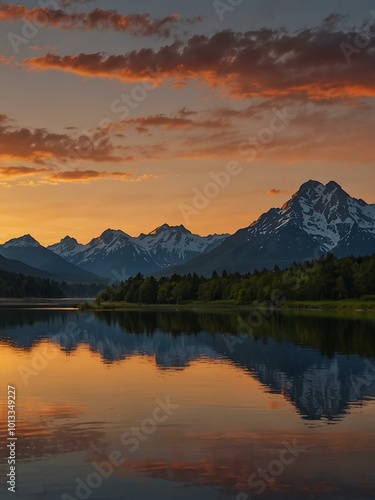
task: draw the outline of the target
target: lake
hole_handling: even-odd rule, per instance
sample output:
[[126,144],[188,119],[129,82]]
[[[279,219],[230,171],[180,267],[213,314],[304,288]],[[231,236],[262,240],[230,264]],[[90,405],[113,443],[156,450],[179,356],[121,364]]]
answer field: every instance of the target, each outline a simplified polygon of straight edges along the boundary
[[[1,421],[7,421],[7,385],[16,387],[16,419],[17,493],[11,497],[5,486],[8,451],[1,450],[1,498],[38,499],[168,500],[331,499],[366,499],[375,498],[375,316],[360,315],[343,317],[326,314],[260,313],[255,316],[246,312],[162,311],[84,312],[48,306],[37,309],[33,307],[4,308],[0,310],[1,394]],[[1,427],[1,443],[7,442],[7,428]]]

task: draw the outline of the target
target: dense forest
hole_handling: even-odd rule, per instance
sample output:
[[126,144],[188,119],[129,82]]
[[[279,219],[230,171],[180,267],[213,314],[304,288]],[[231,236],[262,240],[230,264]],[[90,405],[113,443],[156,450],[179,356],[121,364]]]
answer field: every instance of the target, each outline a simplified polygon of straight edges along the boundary
[[27,297],[62,298],[64,295],[62,290],[58,282],[51,280],[29,276],[25,276],[21,274],[0,270],[0,297],[17,297],[15,298]]
[[53,280],[41,278],[0,270],[0,297],[18,298],[29,297],[52,298],[75,297],[94,297],[103,289],[103,285],[93,284],[74,284],[63,281],[59,282]]
[[113,302],[122,301],[130,303],[159,304],[178,304],[194,301],[207,302],[221,300],[231,300],[239,304],[249,304],[255,301],[263,301],[270,300],[273,304],[288,300],[330,300],[352,298],[358,298],[368,295],[375,294],[375,255],[367,257],[348,257],[339,259],[330,254],[316,261],[298,264],[294,263],[289,269],[281,270],[277,266],[271,271],[267,270],[257,271],[244,275],[236,274],[229,274],[224,271],[220,277],[215,271],[210,278],[201,277],[194,273],[185,276],[175,275],[161,278],[157,280],[153,277],[145,277],[139,274],[122,282],[119,286],[113,285],[107,288],[98,295],[97,302]]

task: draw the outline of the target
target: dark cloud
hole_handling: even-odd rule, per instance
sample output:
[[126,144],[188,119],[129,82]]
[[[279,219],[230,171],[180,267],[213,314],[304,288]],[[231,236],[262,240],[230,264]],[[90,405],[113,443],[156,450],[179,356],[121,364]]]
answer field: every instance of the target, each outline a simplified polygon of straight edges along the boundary
[[60,134],[49,131],[45,129],[31,129],[23,127],[19,128],[14,123],[9,124],[9,119],[4,115],[0,115],[0,158],[13,159],[23,159],[37,163],[42,164],[46,161],[53,160],[58,160],[62,162],[67,162],[71,160],[83,161],[88,160],[96,162],[120,162],[122,158],[116,155],[114,146],[108,137],[96,135],[95,134],[91,137],[84,135],[73,136],[68,134]]
[[[6,21],[27,19],[32,22],[35,21],[46,26],[52,26],[64,29],[76,29],[91,30],[95,29],[104,30],[112,30],[122,32],[127,32],[135,36],[158,36],[168,38],[172,33],[172,28],[179,24],[190,24],[201,21],[201,18],[185,19],[180,18],[179,14],[172,14],[159,19],[154,19],[148,14],[135,14],[123,15],[114,10],[109,10],[98,8],[88,13],[71,13],[60,10],[55,10],[41,7],[37,7],[30,9],[22,5],[10,4],[0,5],[0,21]],[[69,1],[67,5],[71,6],[73,2]]]
[[94,2],[98,0],[58,0],[58,5],[62,8],[70,8],[75,7],[78,5],[85,5]]
[[191,113],[181,110],[174,116],[167,116],[162,114],[136,118],[135,119],[123,120],[118,123],[110,123],[105,128],[106,131],[125,129],[134,125],[139,132],[148,132],[149,127],[159,127],[172,130],[177,129],[196,129],[200,128],[207,129],[221,129],[226,127],[228,125],[221,119],[206,119],[196,120],[186,117]]
[[[262,29],[245,33],[237,33],[230,30],[221,31],[210,37],[196,34],[185,43],[178,41],[155,50],[151,48],[131,51],[123,55],[111,55],[107,57],[100,53],[62,56],[51,53],[24,61],[28,67],[39,70],[56,69],[87,76],[96,77],[117,78],[124,81],[154,80],[156,82],[172,80],[183,85],[189,79],[201,79],[211,86],[222,86],[237,97],[295,97],[299,99],[322,100],[342,99],[363,96],[375,96],[375,45],[373,40],[367,50],[357,50],[350,65],[342,50],[342,43],[352,44],[356,33],[341,31],[332,31],[324,27],[306,30],[291,34],[283,30]],[[155,69],[155,74],[150,73],[150,68]]]
[[323,21],[322,25],[324,29],[333,30],[337,28],[338,28],[338,26],[343,24],[343,23],[349,19],[349,16],[344,15],[337,13],[333,13],[326,17]]

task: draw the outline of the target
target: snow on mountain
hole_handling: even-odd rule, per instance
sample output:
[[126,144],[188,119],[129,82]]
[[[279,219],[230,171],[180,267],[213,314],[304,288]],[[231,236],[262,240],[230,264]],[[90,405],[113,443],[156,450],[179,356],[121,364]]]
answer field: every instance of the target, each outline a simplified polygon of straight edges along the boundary
[[349,196],[336,182],[332,181],[325,185],[315,181],[307,181],[299,190],[281,209],[268,213],[248,228],[248,240],[258,233],[276,235],[290,225],[301,230],[311,237],[323,254],[333,250],[355,229],[366,232],[375,237],[375,206],[366,204],[363,200],[358,200]]
[[164,224],[147,234],[142,233],[137,237],[133,237],[119,230],[108,229],[85,245],[80,244],[75,239],[68,236],[61,240],[62,241],[48,248],[63,257],[71,263],[102,276],[115,281],[121,280],[138,273],[149,274],[171,265],[182,263],[217,246],[228,235],[211,235],[204,237],[193,234],[182,225],[174,227]]
[[3,244],[2,246],[4,249],[19,248],[19,249],[24,248],[28,248],[32,247],[36,248],[41,247],[41,246],[38,241],[33,238],[30,234],[28,234],[21,237],[12,239]]
[[368,255],[375,252],[375,205],[368,204],[362,200],[351,197],[334,180],[325,185],[312,180],[303,184],[288,202],[278,209],[272,208],[251,225],[226,238],[218,247],[184,264],[170,268],[166,274],[195,272],[209,276],[214,271],[246,272],[264,268],[272,269],[276,265],[285,268],[295,262],[315,259],[330,251],[340,258],[349,255]]
[[301,228],[306,232],[322,242],[322,247],[327,251],[332,250],[346,235],[350,233],[356,223],[361,230],[368,231],[375,236],[375,206],[367,205],[363,200],[359,200],[352,198],[336,183],[332,181],[325,186],[323,184],[312,182],[303,185],[297,197],[296,197],[279,212],[281,217],[294,212],[294,216],[301,219]]
[[[312,260],[330,251],[339,257],[349,255],[367,255],[375,252],[375,206],[349,196],[334,180],[325,185],[319,182],[311,180],[302,185],[289,201],[280,208],[272,208],[247,228],[241,229],[231,236],[215,234],[203,237],[192,233],[182,225],[176,226],[162,225],[149,233],[133,237],[120,230],[108,229],[85,245],[78,243],[76,239],[68,236],[46,249],[29,235],[14,239],[0,246],[0,254],[9,259],[19,260],[29,265],[48,271],[53,270],[51,265],[43,268],[43,258],[50,260],[50,254],[59,256],[75,266],[110,280],[119,281],[138,273],[159,275],[178,273],[183,274],[195,272],[209,276],[213,271],[246,272],[259,268],[287,267],[294,261]],[[50,253],[42,256],[43,250]]]
[[224,240],[229,235],[211,235],[204,237],[193,234],[182,225],[172,227],[167,224],[163,224],[146,235],[142,233],[136,240],[153,258],[159,267],[163,268],[168,266],[185,262],[194,257],[214,248]]
[[52,245],[50,248],[64,256],[69,262],[98,275],[113,280],[118,281],[138,273],[146,274],[155,270],[155,265],[148,252],[138,245],[135,239],[120,230],[107,229],[99,237],[92,239],[87,245],[81,245],[70,239],[64,238],[61,243],[65,241],[66,245],[62,244]]
[[67,236],[58,243],[47,247],[50,250],[59,255],[67,260],[84,249],[84,245],[80,244],[76,239],[69,236]]
[[[28,234],[18,238],[12,239],[0,246],[0,255],[7,259],[21,263],[35,269],[49,274],[54,277],[72,281],[91,282],[98,281],[98,276],[72,264],[59,255],[41,245],[31,236]],[[32,275],[37,275],[31,269]]]

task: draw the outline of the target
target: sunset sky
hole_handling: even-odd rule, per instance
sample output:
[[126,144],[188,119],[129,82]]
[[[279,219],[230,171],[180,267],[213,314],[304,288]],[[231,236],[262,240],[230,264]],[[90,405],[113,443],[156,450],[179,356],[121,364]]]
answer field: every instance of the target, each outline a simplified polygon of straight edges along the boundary
[[[375,8],[373,0],[316,0],[312,2],[297,0],[147,0],[131,1],[59,0],[0,2],[0,58],[1,88],[0,129],[1,243],[30,232],[43,245],[54,243],[69,233],[84,244],[110,226],[136,236],[164,223],[181,224],[198,234],[233,232],[248,225],[271,206],[281,206],[306,180],[337,181],[353,196],[375,204],[374,132],[375,128]],[[196,195],[207,192],[205,199]]]

